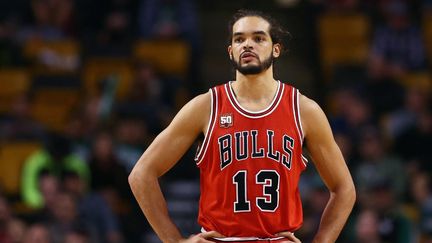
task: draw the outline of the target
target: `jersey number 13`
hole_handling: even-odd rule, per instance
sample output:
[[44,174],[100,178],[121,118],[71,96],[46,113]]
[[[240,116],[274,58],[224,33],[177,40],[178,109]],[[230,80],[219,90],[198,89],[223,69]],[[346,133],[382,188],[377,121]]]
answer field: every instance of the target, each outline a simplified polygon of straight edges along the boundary
[[[280,179],[279,175],[276,171],[272,170],[261,170],[256,174],[255,183],[257,184],[261,184],[263,191],[262,197],[256,197],[256,204],[258,208],[262,211],[269,212],[274,212],[278,208],[279,202],[279,189]],[[248,199],[247,192],[247,170],[239,170],[233,177],[233,184],[235,184],[236,190],[236,200],[234,203],[234,212],[251,212],[251,203]]]

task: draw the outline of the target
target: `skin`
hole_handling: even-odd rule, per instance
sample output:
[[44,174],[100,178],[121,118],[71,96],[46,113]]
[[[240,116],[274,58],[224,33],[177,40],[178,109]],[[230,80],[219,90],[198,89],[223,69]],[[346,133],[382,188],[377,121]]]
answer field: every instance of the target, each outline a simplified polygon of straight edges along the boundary
[[[129,177],[129,183],[138,202],[147,219],[157,234],[163,242],[210,242],[208,238],[224,236],[214,231],[193,235],[188,238],[182,237],[177,228],[169,217],[165,201],[157,179],[172,168],[200,134],[205,134],[210,114],[210,92],[198,96],[193,99],[181,109],[172,122],[154,141],[144,153],[135,166]],[[314,101],[304,96],[300,96],[300,105],[302,124],[309,151],[317,169],[330,192],[330,198],[323,214],[320,226],[313,242],[335,242],[352,209],[355,199],[355,190],[351,177],[341,153],[335,142],[327,119],[320,107]],[[276,59],[281,54],[281,45],[272,43],[269,33],[269,23],[258,17],[245,17],[238,20],[233,27],[233,38],[232,43],[228,48],[228,55],[242,66],[258,65],[272,54]],[[253,111],[258,111],[268,106],[272,100],[277,89],[277,83],[273,76],[273,69],[271,65],[266,71],[252,75],[244,75],[237,71],[233,89],[240,104],[247,109]],[[287,242],[301,242],[292,232],[280,232],[274,236],[284,236]],[[247,57],[241,56],[246,50],[252,54]]]

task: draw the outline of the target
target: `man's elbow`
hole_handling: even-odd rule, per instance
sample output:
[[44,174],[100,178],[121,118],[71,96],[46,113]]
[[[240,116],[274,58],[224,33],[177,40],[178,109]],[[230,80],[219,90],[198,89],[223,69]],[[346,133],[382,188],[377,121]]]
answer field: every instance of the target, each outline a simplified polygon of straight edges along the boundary
[[346,183],[342,188],[340,193],[345,199],[346,197],[347,203],[349,203],[350,205],[354,205],[356,201],[356,190],[354,185],[351,181],[351,183]]
[[350,183],[344,183],[340,186],[336,187],[335,190],[332,190],[332,194],[336,195],[343,199],[348,204],[353,206],[356,201],[356,192],[354,184],[352,182]]
[[136,185],[136,184],[138,180],[137,181],[137,176],[135,170],[132,170],[128,177],[128,181],[130,188],[131,186],[132,191]]
[[153,169],[149,167],[142,164],[137,164],[130,173],[128,177],[128,182],[132,190],[137,189],[142,189],[153,181],[158,179],[157,175]]
[[145,171],[142,167],[139,167],[135,166],[130,173],[128,177],[128,182],[132,190],[134,190],[134,188],[137,188],[141,186],[140,183],[142,183],[142,179],[147,177],[144,175]]
[[355,186],[352,183],[352,187],[351,185],[349,192],[349,196],[351,200],[350,201],[353,206],[355,204],[357,195],[356,194]]

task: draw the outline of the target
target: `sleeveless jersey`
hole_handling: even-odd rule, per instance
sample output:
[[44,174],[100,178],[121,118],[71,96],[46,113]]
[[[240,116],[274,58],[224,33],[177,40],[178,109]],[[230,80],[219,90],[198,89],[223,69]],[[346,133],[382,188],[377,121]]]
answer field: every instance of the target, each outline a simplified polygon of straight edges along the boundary
[[200,196],[198,221],[205,231],[214,230],[228,237],[249,237],[268,238],[281,231],[294,231],[300,227],[303,221],[302,208],[298,185],[301,172],[305,169],[307,161],[302,155],[303,132],[301,126],[299,110],[299,91],[293,87],[278,81],[278,88],[276,94],[271,103],[266,109],[256,112],[249,111],[241,107],[235,96],[230,82],[210,89],[211,97],[211,113],[207,131],[203,142],[197,152],[195,160],[200,170],[201,196]]

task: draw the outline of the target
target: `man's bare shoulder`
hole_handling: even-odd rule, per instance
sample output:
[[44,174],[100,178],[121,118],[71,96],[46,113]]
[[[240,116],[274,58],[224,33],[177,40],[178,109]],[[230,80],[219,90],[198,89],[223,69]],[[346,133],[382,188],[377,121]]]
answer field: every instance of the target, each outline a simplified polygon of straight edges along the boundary
[[302,94],[300,96],[300,101],[299,101],[302,117],[305,116],[313,115],[313,114],[318,112],[322,112],[322,110],[318,103],[312,99]]
[[187,105],[194,109],[200,110],[202,111],[206,111],[206,110],[210,111],[211,98],[211,94],[209,90],[208,92],[198,95],[195,97],[190,101],[189,101]]
[[211,92],[207,92],[202,94],[198,95],[191,100],[185,105],[183,107],[176,116],[173,120],[170,127],[174,127],[179,128],[179,127],[184,130],[189,130],[187,129],[196,130],[202,131],[205,127],[208,122],[211,110]]
[[299,104],[300,108],[301,120],[305,135],[314,128],[319,127],[323,122],[327,122],[327,119],[322,109],[317,102],[310,98],[304,95],[301,95],[300,98]]

